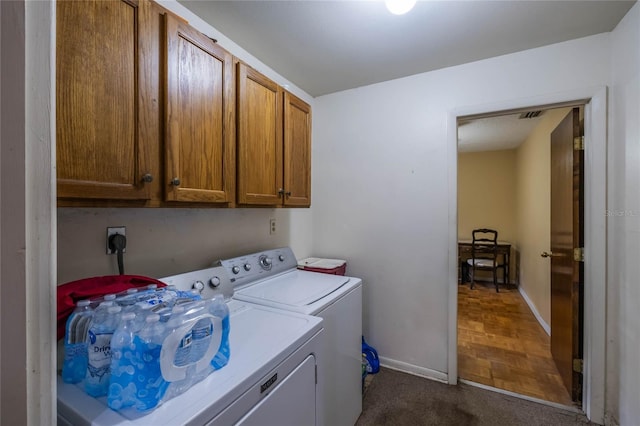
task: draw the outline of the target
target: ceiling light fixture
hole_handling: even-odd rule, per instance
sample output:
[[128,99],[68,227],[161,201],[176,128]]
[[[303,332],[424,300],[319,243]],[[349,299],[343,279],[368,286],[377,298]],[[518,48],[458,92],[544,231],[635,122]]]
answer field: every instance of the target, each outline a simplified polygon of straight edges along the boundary
[[388,10],[392,13],[396,15],[400,15],[404,14],[408,12],[413,8],[416,3],[416,0],[385,0],[385,4]]

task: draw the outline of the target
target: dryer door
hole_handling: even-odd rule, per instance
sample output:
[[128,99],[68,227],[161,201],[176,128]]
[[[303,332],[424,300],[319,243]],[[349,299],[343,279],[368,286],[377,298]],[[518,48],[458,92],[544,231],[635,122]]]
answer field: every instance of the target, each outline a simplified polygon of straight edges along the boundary
[[316,424],[316,400],[315,359],[314,355],[309,355],[301,364],[278,385],[258,404],[239,421],[236,425],[249,426],[284,425],[311,426]]

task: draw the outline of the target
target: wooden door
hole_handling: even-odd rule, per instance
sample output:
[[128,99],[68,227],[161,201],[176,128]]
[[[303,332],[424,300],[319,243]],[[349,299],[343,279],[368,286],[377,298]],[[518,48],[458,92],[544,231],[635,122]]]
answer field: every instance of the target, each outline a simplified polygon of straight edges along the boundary
[[150,187],[145,180],[152,179],[149,151],[149,144],[158,142],[152,140],[140,119],[146,113],[139,111],[142,85],[140,81],[142,57],[147,52],[148,30],[148,1],[58,1],[56,11],[57,26],[56,45],[56,94],[57,196],[62,199],[130,199],[145,200],[150,198]]
[[310,195],[311,187],[311,110],[309,105],[292,94],[284,92],[284,189],[284,205],[306,207],[310,206],[311,199]]
[[235,146],[235,115],[232,56],[212,40],[171,15],[167,13],[167,86],[165,175],[166,179],[166,200],[171,201],[221,203],[230,203],[234,202]]
[[239,204],[268,205],[280,205],[284,194],[283,183],[283,164],[282,115],[283,104],[282,97],[282,90],[277,84],[253,69],[242,63],[238,63],[237,77],[238,81],[238,137],[237,142],[238,170],[237,179]]
[[583,247],[583,219],[584,179],[583,162],[584,152],[578,145],[574,150],[574,140],[581,140],[582,132],[579,108],[574,108],[562,121],[551,134],[551,324],[551,353],[565,385],[574,401],[581,401],[582,379],[581,367],[583,340],[583,261],[574,260],[574,248]]

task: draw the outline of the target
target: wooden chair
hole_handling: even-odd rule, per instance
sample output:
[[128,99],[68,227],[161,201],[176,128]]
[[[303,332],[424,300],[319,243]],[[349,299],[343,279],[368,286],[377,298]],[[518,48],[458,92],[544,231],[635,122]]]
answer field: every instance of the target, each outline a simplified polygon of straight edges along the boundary
[[471,277],[470,288],[473,288],[475,280],[475,270],[491,270],[496,291],[499,292],[497,274],[497,269],[504,267],[499,262],[497,250],[497,239],[498,231],[490,229],[483,228],[481,229],[476,229],[472,231],[472,242],[471,257],[467,260],[471,273]]

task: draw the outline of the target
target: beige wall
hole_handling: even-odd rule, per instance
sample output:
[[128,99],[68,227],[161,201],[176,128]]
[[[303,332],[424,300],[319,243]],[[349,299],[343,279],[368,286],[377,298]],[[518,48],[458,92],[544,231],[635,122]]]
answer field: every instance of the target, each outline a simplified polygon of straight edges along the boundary
[[[515,248],[517,231],[515,213],[515,182],[516,178],[515,161],[515,150],[499,150],[501,151],[467,152],[458,154],[458,240],[470,240],[474,228],[489,228],[498,230],[498,240],[511,242]],[[512,255],[511,263],[511,281],[515,278],[514,259]]]
[[539,123],[526,140],[515,152],[516,187],[515,218],[517,227],[519,283],[521,291],[524,291],[545,323],[550,326],[550,260],[539,256],[541,252],[550,250],[550,134],[557,125],[569,112],[569,108],[545,111]]
[[515,150],[496,151],[459,153],[458,158],[458,235],[459,239],[471,239],[472,230],[476,228],[490,228],[498,230],[498,239],[514,242],[516,235],[516,223],[514,211],[516,186],[515,185]]

